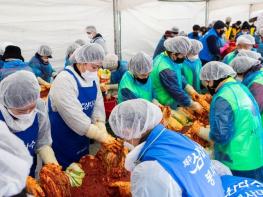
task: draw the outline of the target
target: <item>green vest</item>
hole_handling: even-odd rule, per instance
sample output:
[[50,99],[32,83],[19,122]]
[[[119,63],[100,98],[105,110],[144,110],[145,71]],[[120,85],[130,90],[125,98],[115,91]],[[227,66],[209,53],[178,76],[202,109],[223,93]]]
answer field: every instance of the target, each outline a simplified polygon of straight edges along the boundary
[[[251,77],[253,77],[253,78],[250,83],[248,83],[247,87],[250,89],[253,84],[256,83],[261,84],[263,87],[263,72],[262,68],[259,72],[255,73],[256,75]],[[263,111],[261,114],[262,126],[263,124]]]
[[174,106],[176,102],[175,100],[165,88],[162,84],[159,75],[159,73],[166,69],[169,69],[174,71],[177,75],[178,82],[180,87],[182,87],[182,80],[181,69],[180,65],[177,64],[172,61],[169,57],[166,52],[163,52],[154,59],[153,67],[153,71],[151,73],[151,77],[153,82],[153,86],[156,98],[162,105]]
[[193,86],[194,89],[199,93],[201,93],[201,87],[200,76],[200,72],[202,65],[201,61],[198,59],[194,61],[189,61],[191,60],[186,59],[182,65],[181,67],[182,71],[182,73],[185,79],[189,85]]
[[237,54],[237,53],[236,49],[235,51],[233,51],[227,55],[225,57],[223,61],[225,63],[229,65],[231,65],[229,64],[233,61]]
[[263,132],[258,106],[256,102],[251,94],[244,86],[237,82],[233,78],[229,78],[214,96],[212,102],[210,109],[210,124],[213,125],[214,123],[214,119],[215,109],[214,104],[218,97],[225,99],[230,105],[234,114],[234,134],[231,140],[228,144],[222,145],[224,144],[215,143],[215,151],[220,153],[222,155],[226,155],[231,161],[223,160],[221,158],[221,162],[228,166],[232,170],[238,170],[242,171],[253,170],[263,166]]
[[120,82],[118,90],[118,103],[119,103],[123,102],[123,98],[121,92],[122,89],[126,88],[130,90],[137,98],[142,98],[151,102],[152,102],[153,98],[153,92],[152,81],[150,77],[148,79],[147,83],[145,84],[140,83],[134,79],[133,74],[131,74],[128,70],[123,76],[121,81]]

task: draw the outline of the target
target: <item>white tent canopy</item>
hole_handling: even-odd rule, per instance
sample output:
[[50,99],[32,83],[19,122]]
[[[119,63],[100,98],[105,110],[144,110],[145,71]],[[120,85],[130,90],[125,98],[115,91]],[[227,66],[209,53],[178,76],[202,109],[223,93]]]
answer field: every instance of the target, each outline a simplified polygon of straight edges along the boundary
[[[63,68],[64,56],[67,46],[79,37],[88,41],[84,29],[86,25],[95,25],[99,31],[105,38],[110,52],[114,52],[114,33],[113,4],[113,0],[40,0],[0,0],[0,43],[4,41],[10,41],[22,48],[22,53],[28,61],[35,53],[39,45],[43,44],[47,44],[53,49],[54,53],[52,63],[57,68]],[[187,1],[182,1],[132,0],[118,0],[121,14],[121,48],[123,58],[127,60],[138,51],[144,51],[151,56],[158,41],[165,30],[177,25],[183,31],[190,32],[193,24],[205,25],[206,17],[206,5],[208,9],[209,22],[219,19],[223,20],[228,16],[232,17],[233,21],[240,20],[244,21],[249,19],[249,15],[254,16],[260,13],[263,9],[263,0],[220,0],[198,1],[191,0]]]

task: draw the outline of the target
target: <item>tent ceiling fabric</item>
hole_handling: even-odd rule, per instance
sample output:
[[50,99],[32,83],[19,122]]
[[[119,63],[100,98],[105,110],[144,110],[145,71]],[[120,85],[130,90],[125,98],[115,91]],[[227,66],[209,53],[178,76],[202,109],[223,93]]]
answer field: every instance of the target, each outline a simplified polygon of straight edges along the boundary
[[[52,63],[57,68],[63,68],[64,56],[67,46],[76,39],[81,38],[88,40],[84,30],[85,26],[90,25],[95,25],[100,33],[105,37],[109,52],[114,52],[114,37],[112,5],[112,0],[32,0],[1,0],[0,13],[0,43],[4,41],[10,41],[17,45],[21,46],[23,54],[28,61],[31,58],[41,44],[46,44],[50,45],[54,52]],[[123,57],[128,60],[133,55],[137,52],[142,50],[151,55],[158,41],[166,29],[176,26],[187,32],[191,30],[192,25],[196,23],[202,25],[205,23],[205,1],[201,2],[167,2],[155,0],[119,0],[120,6],[122,13],[122,49]],[[225,19],[229,14],[235,22],[236,19],[244,20],[248,20],[249,4],[254,4],[263,3],[263,0],[209,0],[209,11],[210,21],[217,19]],[[260,12],[255,5],[252,11]]]

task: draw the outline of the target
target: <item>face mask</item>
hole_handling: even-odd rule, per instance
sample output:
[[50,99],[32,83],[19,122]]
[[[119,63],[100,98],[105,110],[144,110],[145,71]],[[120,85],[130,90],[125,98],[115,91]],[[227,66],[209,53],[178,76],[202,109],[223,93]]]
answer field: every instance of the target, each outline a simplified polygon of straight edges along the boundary
[[34,119],[36,114],[35,110],[34,110],[31,112],[27,114],[24,114],[16,115],[9,109],[8,108],[8,112],[14,117],[20,120],[30,120]]
[[175,63],[180,64],[184,62],[185,58],[178,58],[178,56],[176,60],[174,60]]
[[96,80],[98,76],[97,77],[97,72],[94,72],[86,71],[80,75],[87,81],[91,81]]
[[212,96],[215,94],[215,88],[213,87],[207,86],[207,88],[209,92]]
[[125,141],[124,143],[124,147],[127,147],[130,151],[134,149],[136,147],[134,145],[130,143]]
[[135,79],[139,82],[143,84],[146,84],[148,80],[149,77],[142,79],[135,77]]
[[200,57],[198,55],[194,55],[196,56],[187,57],[190,61],[194,61],[198,59]]
[[225,32],[224,30],[220,30],[219,34],[222,36]]
[[197,37],[199,35],[198,32],[193,32],[193,36]]

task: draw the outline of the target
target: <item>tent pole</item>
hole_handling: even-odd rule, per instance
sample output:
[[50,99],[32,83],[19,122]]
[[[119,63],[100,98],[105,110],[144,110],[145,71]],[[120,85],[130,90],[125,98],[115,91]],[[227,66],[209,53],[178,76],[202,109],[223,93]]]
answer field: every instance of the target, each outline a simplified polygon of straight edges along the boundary
[[209,0],[206,0],[205,14],[205,26],[208,26],[209,20]]
[[253,4],[250,4],[249,7],[249,19],[250,19],[252,14]]
[[113,11],[114,27],[114,47],[115,53],[118,57],[120,61],[122,57],[121,50],[121,13],[119,7],[119,0],[113,0]]

